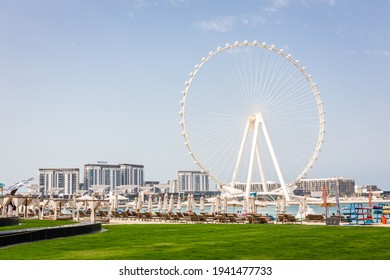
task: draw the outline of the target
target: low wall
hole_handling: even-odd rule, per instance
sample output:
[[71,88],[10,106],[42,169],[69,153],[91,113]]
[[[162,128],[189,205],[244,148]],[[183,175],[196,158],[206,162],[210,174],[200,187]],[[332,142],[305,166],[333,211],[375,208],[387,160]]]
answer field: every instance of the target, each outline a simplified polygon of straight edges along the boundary
[[0,217],[0,226],[6,226],[15,225],[19,224],[19,218],[17,217]]
[[0,232],[0,247],[5,246],[16,244],[36,241],[55,238],[72,236],[76,235],[92,233],[97,232],[101,230],[101,223],[93,223],[89,224],[74,224],[65,226],[31,229]]

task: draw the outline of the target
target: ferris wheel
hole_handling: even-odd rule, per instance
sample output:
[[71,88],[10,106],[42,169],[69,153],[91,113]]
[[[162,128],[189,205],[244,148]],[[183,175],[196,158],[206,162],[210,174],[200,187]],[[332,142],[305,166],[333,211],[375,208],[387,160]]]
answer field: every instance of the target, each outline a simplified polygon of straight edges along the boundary
[[316,86],[311,77],[300,63],[284,51],[266,43],[236,41],[234,44],[227,44],[212,51],[198,63],[186,82],[182,95],[180,115],[181,119],[180,124],[182,132],[189,154],[202,171],[208,174],[219,187],[226,186],[235,187],[240,184],[245,186],[245,193],[248,198],[253,184],[258,183],[264,192],[268,191],[268,186],[275,184],[280,187],[284,196],[288,199],[293,187],[298,180],[305,176],[316,160],[324,137],[324,117],[323,104]]

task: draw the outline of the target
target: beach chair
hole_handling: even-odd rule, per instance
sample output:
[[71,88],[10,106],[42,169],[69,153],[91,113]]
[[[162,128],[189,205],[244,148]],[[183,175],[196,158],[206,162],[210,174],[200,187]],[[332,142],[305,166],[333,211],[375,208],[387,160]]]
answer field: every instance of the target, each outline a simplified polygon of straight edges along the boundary
[[122,217],[118,211],[117,210],[113,210],[112,213],[114,217],[114,219],[122,219]]
[[168,213],[169,217],[169,220],[172,222],[181,222],[181,220],[179,216],[175,213]]
[[217,217],[217,222],[220,223],[224,223],[228,220],[226,220],[224,215],[222,214],[218,214]]
[[122,211],[120,214],[121,218],[124,219],[129,219],[129,215],[128,215],[127,211]]
[[254,223],[254,217],[251,215],[247,215],[246,214],[245,219],[246,222],[251,224]]
[[128,219],[135,220],[137,219],[137,215],[136,212],[127,210],[126,212],[127,212]]
[[198,215],[194,212],[190,213],[189,214],[190,220],[192,223],[196,223],[200,221],[199,220]]
[[235,217],[235,221],[238,223],[245,223],[245,218],[244,216],[240,216],[236,213],[234,213],[233,216]]
[[324,222],[324,216],[321,214],[307,214],[305,218],[305,221],[310,222]]
[[148,219],[150,220],[148,221],[160,221],[160,218],[153,212],[147,212],[145,213],[147,218]]
[[217,219],[215,215],[211,213],[205,213],[202,215],[204,215],[206,219],[206,223],[212,223],[216,222]]
[[97,211],[95,212],[96,214],[95,221],[97,221],[103,223],[109,223],[110,220],[106,214],[102,211]]
[[180,221],[180,222],[184,222],[187,223],[188,221],[188,220],[184,215],[182,212],[176,212],[175,214],[177,215]]

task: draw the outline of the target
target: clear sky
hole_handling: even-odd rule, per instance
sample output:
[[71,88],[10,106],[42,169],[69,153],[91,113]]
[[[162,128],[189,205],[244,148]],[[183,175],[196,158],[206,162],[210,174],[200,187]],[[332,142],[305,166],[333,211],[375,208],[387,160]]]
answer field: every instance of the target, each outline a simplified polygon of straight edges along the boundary
[[130,163],[145,165],[145,179],[164,181],[176,178],[176,170],[197,169],[184,147],[179,125],[179,103],[184,84],[195,64],[210,51],[229,42],[248,40],[273,44],[293,54],[312,75],[322,95],[327,120],[325,142],[318,160],[308,175],[309,178],[341,176],[355,179],[356,184],[375,184],[386,190],[390,190],[390,112],[390,1],[352,0],[267,0],[224,1],[180,0],[93,1],[89,0],[2,0],[0,7],[0,182],[10,185],[28,177],[37,177],[38,168],[82,167],[87,163],[106,161],[113,164]]

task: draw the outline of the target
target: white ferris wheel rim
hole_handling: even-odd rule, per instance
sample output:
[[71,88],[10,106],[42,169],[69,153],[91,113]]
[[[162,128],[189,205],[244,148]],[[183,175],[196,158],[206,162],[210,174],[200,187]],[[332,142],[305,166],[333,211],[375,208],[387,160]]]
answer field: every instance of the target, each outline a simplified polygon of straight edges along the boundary
[[323,103],[320,97],[320,92],[318,91],[316,83],[313,81],[312,77],[300,63],[282,49],[278,49],[275,45],[268,45],[264,42],[259,44],[257,41],[249,42],[246,40],[242,42],[235,41],[233,45],[228,43],[223,47],[219,47],[214,51],[210,51],[207,57],[203,57],[200,63],[196,65],[194,71],[189,74],[189,78],[185,83],[185,87],[182,93],[182,99],[180,102],[181,108],[179,112],[181,132],[185,140],[184,144],[187,148],[189,152],[188,153],[193,159],[195,164],[200,168],[201,172],[205,173],[220,186],[227,184],[218,178],[209,170],[205,167],[194,152],[190,140],[186,127],[185,115],[188,93],[191,85],[199,70],[210,60],[217,55],[231,49],[241,47],[257,47],[268,50],[284,58],[290,62],[299,70],[308,83],[315,98],[319,118],[318,125],[318,134],[315,148],[310,159],[307,164],[299,174],[295,178],[286,184],[286,187],[291,187],[298,181],[307,174],[307,173],[312,167],[317,159],[318,155],[321,150],[321,146],[324,141],[325,125]]

